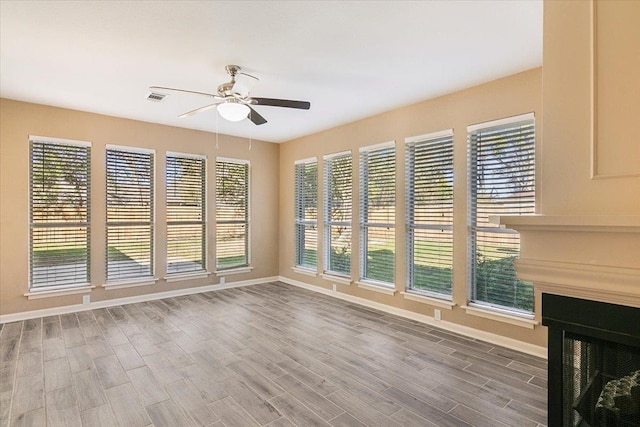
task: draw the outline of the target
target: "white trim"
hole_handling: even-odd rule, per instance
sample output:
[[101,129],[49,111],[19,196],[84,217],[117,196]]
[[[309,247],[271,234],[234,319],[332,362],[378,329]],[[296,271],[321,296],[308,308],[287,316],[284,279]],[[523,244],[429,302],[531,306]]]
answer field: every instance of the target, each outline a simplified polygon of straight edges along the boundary
[[71,288],[63,288],[43,290],[33,290],[24,294],[29,300],[45,298],[62,296],[76,294],[85,293],[89,293],[96,286],[87,285],[83,286],[78,286]]
[[351,278],[346,276],[341,276],[333,274],[329,272],[325,272],[321,274],[322,279],[347,285],[351,285],[353,282]]
[[308,158],[296,160],[294,162],[295,165],[301,164],[305,164],[317,162],[317,157],[311,157],[309,158]]
[[454,135],[454,129],[446,129],[448,130],[439,131],[417,136],[407,137],[405,139],[405,143],[414,143],[423,142],[431,140],[438,139]]
[[92,142],[86,141],[58,138],[39,136],[33,135],[29,135],[29,142],[37,142],[54,144],[63,145],[69,145],[83,147],[91,147]]
[[534,283],[535,289],[544,293],[550,293],[629,306],[640,307],[639,287],[640,279],[640,267],[624,267],[575,263],[547,260],[520,258],[515,264],[518,276],[527,281]]
[[467,132],[469,133],[474,132],[478,130],[499,127],[514,123],[519,122],[530,120],[535,120],[535,113],[533,112],[523,114],[495,120],[491,121],[474,124],[467,126]]
[[233,282],[223,285],[212,285],[181,289],[157,293],[99,301],[88,304],[80,304],[8,314],[0,315],[0,323],[7,323],[54,315],[64,314],[139,302],[143,302],[172,297],[213,291],[278,281],[298,287],[323,294],[395,315],[420,322],[425,324],[497,345],[546,359],[547,355],[547,348],[543,347],[446,321],[436,321],[432,317],[361,298],[312,285],[282,276],[270,277]]
[[[157,217],[158,195],[157,189],[158,183],[156,177],[159,172],[158,167],[158,157],[154,149],[150,154],[152,172],[150,176],[151,183],[153,187],[152,191],[151,200],[152,209],[150,217],[151,237],[152,240],[150,245],[152,249],[150,254],[151,274],[154,278],[157,270],[157,262],[156,258],[158,242],[157,236],[158,230],[156,222]],[[165,177],[164,175],[165,199],[166,203],[166,159],[165,157],[164,167]],[[105,207],[107,204],[108,197],[106,189],[107,185],[105,173]],[[105,252],[108,252],[108,243],[105,238]],[[106,151],[105,153],[105,169],[106,167]],[[165,270],[166,268],[166,259],[165,261]]]
[[187,280],[192,280],[204,278],[208,277],[212,273],[207,271],[196,271],[198,272],[186,273],[177,273],[169,274],[163,278],[167,282],[173,282]]
[[225,162],[243,164],[250,164],[250,160],[245,159],[241,159],[224,157],[216,157],[216,162]]
[[105,150],[110,150],[130,152],[136,153],[147,154],[154,154],[154,172],[157,172],[155,168],[155,158],[156,150],[152,149],[137,147],[117,145],[110,144],[106,144]]
[[339,292],[333,292],[332,290],[312,285],[282,276],[277,279],[285,283],[305,289],[323,294],[388,313],[394,315],[413,320],[441,329],[457,333],[464,336],[484,341],[488,343],[505,347],[517,351],[545,359],[547,358],[547,348],[506,337],[444,320],[436,321],[433,317],[381,303]]
[[245,267],[232,268],[225,270],[215,270],[214,272],[217,277],[223,276],[237,274],[247,273],[253,270],[255,268],[251,266],[243,266]]
[[540,323],[527,316],[520,316],[516,314],[503,312],[498,310],[475,306],[464,305],[460,307],[465,310],[466,314],[476,316],[509,324],[530,329],[533,329]]
[[362,147],[359,148],[359,152],[361,153],[365,152],[369,152],[391,147],[395,148],[396,140],[393,140],[376,144],[375,144]]
[[356,285],[360,288],[371,291],[382,293],[388,295],[394,296],[397,291],[393,288],[388,287],[384,285],[378,285],[370,283],[366,283],[361,281],[355,281]]
[[350,150],[345,150],[347,151],[343,151],[335,153],[327,154],[323,156],[323,160],[330,160],[334,158],[350,155],[352,155],[352,151]]
[[640,215],[618,215],[570,216],[534,215],[499,216],[489,215],[489,221],[507,228],[526,231],[532,230],[541,231],[555,231],[568,232],[572,231],[622,233],[640,233]]
[[[246,254],[247,266],[250,266],[252,259],[252,250],[251,252],[253,233],[251,227],[252,218],[253,194],[252,186],[253,184],[252,171],[252,167],[251,162],[247,159],[247,180],[246,184],[247,202],[246,210],[247,214],[246,219],[246,228],[245,232],[246,236]],[[252,269],[254,267],[249,267]],[[217,239],[216,244],[217,246]],[[216,189],[217,192],[217,186]]]
[[29,142],[43,142],[48,144],[67,145],[73,145],[77,147],[87,147],[91,148],[91,142],[87,141],[81,141],[73,139],[55,138],[45,136],[29,135]]
[[202,160],[207,160],[207,155],[203,154],[187,153],[178,152],[170,151],[166,151],[165,155],[165,159],[167,157],[175,157],[190,158]]
[[296,273],[314,277],[317,277],[317,271],[309,269],[309,268],[302,267],[296,266],[297,267],[292,267],[292,271]]
[[70,305],[45,309],[0,315],[0,323],[7,323],[54,315],[64,314],[84,311],[121,305],[155,300],[173,297],[214,291],[233,288],[272,282],[280,280],[278,276],[269,277],[233,282],[223,285],[209,285],[168,291],[134,296],[129,297],[117,298],[83,304]]
[[160,279],[156,278],[149,278],[144,280],[124,281],[116,281],[108,283],[103,284],[102,286],[105,290],[109,290],[126,288],[144,286],[153,285]]
[[453,307],[456,306],[456,303],[446,300],[410,292],[401,292],[403,298],[409,300],[435,306],[449,310],[452,310]]
[[[203,268],[209,275],[209,256],[210,244],[209,233],[210,229],[209,220],[209,193],[210,189],[208,183],[210,162],[208,158],[205,158],[204,165],[204,184],[203,199],[204,207],[203,214],[204,230],[203,243],[204,259]],[[214,164],[214,181],[215,179],[215,162]],[[165,260],[165,269],[167,268],[168,264]],[[165,171],[165,187],[166,185],[166,169]],[[166,188],[165,190],[165,205],[166,203]],[[214,185],[214,193],[215,191],[215,182]],[[165,161],[165,168],[166,166],[166,159]],[[214,201],[215,199],[215,193],[214,195]]]

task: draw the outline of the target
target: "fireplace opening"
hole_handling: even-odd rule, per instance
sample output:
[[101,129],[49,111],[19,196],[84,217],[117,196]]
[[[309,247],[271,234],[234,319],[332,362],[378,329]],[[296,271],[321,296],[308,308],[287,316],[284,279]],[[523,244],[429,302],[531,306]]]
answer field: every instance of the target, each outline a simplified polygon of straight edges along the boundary
[[550,427],[640,427],[640,309],[631,307],[548,294],[543,294],[543,324],[549,327],[549,352],[548,356],[549,376],[549,400],[548,414]]

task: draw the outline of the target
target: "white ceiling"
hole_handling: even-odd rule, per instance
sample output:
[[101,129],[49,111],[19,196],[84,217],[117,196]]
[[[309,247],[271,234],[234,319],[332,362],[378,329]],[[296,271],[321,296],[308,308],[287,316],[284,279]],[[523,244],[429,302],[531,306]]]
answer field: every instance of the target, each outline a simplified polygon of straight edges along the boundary
[[175,87],[214,93],[219,83],[229,80],[223,66],[234,63],[260,78],[251,92],[254,96],[311,101],[311,110],[305,111],[263,106],[254,108],[269,121],[258,127],[246,120],[234,123],[219,119],[218,132],[276,142],[281,142],[542,65],[542,0],[502,1],[170,1],[0,1],[0,93],[2,97],[194,129],[216,132],[216,113],[214,109],[182,120],[177,115],[208,103],[206,98],[171,93],[161,104],[145,100],[151,85]]

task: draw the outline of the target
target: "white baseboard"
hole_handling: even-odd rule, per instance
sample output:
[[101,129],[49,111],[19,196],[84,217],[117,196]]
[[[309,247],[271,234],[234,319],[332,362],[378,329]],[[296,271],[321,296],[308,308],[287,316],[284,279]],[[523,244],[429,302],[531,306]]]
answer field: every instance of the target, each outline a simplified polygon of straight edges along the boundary
[[19,321],[42,317],[78,312],[127,304],[150,301],[160,299],[179,296],[233,288],[277,281],[280,277],[275,276],[227,283],[223,285],[218,284],[187,288],[155,293],[92,302],[88,304],[79,304],[56,307],[45,309],[0,315],[0,323],[6,323]]
[[422,314],[380,303],[372,301],[362,298],[338,292],[282,276],[280,276],[279,281],[295,286],[375,309],[391,314],[413,320],[432,326],[460,334],[465,336],[483,341],[542,358],[547,359],[547,348],[528,343],[455,323],[441,320],[437,321],[432,317]]
[[547,348],[538,346],[499,335],[446,321],[437,321],[432,317],[380,303],[319,287],[282,276],[274,276],[262,278],[233,282],[222,285],[216,284],[141,295],[93,302],[88,304],[78,304],[24,312],[0,315],[0,323],[7,323],[48,316],[64,314],[139,302],[143,302],[172,297],[207,292],[278,281],[364,306],[409,319],[490,343],[546,359],[547,355]]

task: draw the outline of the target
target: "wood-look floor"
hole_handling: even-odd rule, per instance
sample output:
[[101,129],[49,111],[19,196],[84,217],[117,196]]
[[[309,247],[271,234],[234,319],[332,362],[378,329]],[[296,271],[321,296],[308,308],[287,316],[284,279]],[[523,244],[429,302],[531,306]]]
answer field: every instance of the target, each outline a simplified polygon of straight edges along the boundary
[[2,426],[44,425],[55,426],[271,426],[496,426],[538,427],[546,423],[546,364],[543,360],[280,283],[266,284],[4,324],[0,333],[0,420]]

